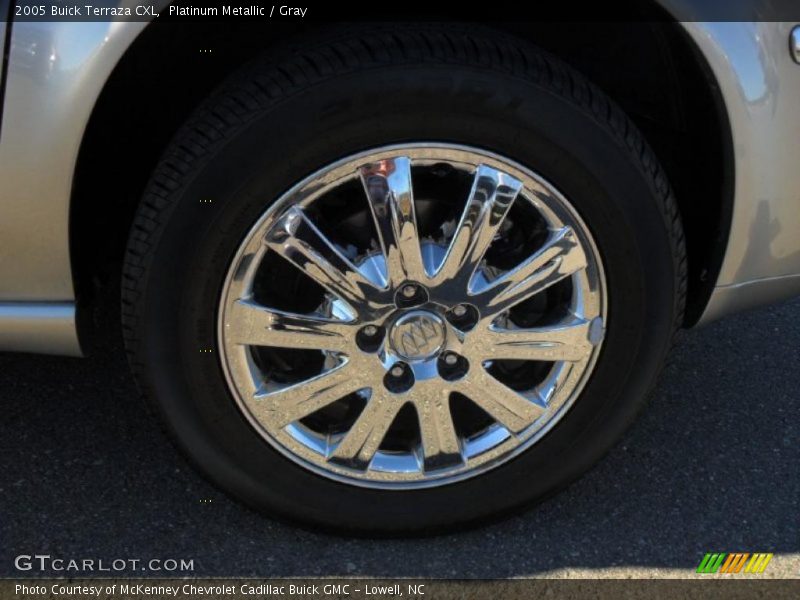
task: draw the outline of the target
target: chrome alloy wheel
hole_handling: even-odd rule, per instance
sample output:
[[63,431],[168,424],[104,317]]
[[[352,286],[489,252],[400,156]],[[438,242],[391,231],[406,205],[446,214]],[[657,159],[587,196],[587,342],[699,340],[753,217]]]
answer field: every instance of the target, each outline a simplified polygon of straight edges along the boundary
[[565,198],[550,184],[520,165],[491,153],[467,146],[425,143],[386,147],[352,156],[313,173],[274,202],[247,235],[232,262],[222,292],[218,323],[222,365],[231,391],[246,418],[265,440],[293,461],[324,476],[361,486],[400,489],[441,485],[483,473],[530,447],[561,419],[579,395],[594,366],[603,338],[607,301],[601,259],[587,229]]

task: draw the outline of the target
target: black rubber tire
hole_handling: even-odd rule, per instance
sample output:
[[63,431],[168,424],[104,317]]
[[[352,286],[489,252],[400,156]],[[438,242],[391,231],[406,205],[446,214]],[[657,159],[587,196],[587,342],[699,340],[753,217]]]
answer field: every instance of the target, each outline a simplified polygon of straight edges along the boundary
[[[635,126],[605,95],[566,65],[521,41],[478,28],[394,27],[366,32],[350,30],[263,57],[244,67],[211,96],[174,138],[151,179],[136,215],[125,260],[123,282],[123,328],[131,366],[144,392],[161,415],[169,432],[198,468],[222,488],[253,507],[271,514],[350,532],[397,533],[437,530],[505,513],[556,492],[593,465],[623,433],[647,399],[683,317],[686,259],[679,215],[663,171]],[[605,267],[609,297],[607,333],[596,369],[579,399],[556,427],[526,453],[478,477],[433,489],[400,492],[368,489],[335,482],[307,471],[280,455],[252,429],[231,397],[220,366],[216,334],[217,303],[231,258],[247,231],[275,198],[309,173],[352,153],[391,143],[412,141],[454,142],[481,147],[510,158],[546,177],[570,200],[592,232]]]

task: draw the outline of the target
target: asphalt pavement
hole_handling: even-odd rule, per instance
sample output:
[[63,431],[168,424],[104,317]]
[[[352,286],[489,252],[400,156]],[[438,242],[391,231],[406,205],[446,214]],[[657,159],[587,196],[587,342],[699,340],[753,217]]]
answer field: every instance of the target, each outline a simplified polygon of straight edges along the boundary
[[169,558],[193,560],[195,576],[316,576],[351,575],[385,577],[591,577],[690,576],[705,552],[772,552],[776,555],[764,576],[800,577],[800,299],[685,332],[645,412],[629,433],[596,468],[561,494],[532,509],[494,525],[444,536],[396,540],[354,539],[323,534],[265,518],[229,499],[192,470],[166,439],[138,397],[116,338],[90,359],[0,354],[0,576],[20,576],[13,559],[20,554],[44,554],[67,558]]

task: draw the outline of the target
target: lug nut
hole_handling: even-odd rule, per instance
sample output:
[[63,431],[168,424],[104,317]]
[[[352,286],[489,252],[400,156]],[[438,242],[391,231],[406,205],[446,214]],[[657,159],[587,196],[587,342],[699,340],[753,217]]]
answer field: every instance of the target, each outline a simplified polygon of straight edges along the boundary
[[411,284],[406,284],[401,290],[402,295],[406,298],[412,298],[417,294],[417,289],[415,285]]
[[413,387],[415,381],[414,374],[407,364],[403,363],[395,363],[389,370],[384,377],[384,385],[390,392],[397,393],[404,393]]
[[361,350],[368,353],[373,353],[378,351],[382,345],[383,341],[382,329],[374,325],[366,325],[357,332],[356,337],[356,343]]
[[458,304],[450,309],[446,315],[451,324],[460,330],[465,332],[471,330],[477,323],[479,319],[479,314],[477,310],[474,306],[467,304]]
[[401,285],[397,291],[395,297],[395,304],[400,308],[409,308],[421,305],[428,301],[428,295],[426,289],[417,283],[409,282]]
[[445,352],[440,355],[438,362],[438,370],[440,377],[451,382],[459,379],[466,375],[469,369],[469,363],[467,359],[454,352]]

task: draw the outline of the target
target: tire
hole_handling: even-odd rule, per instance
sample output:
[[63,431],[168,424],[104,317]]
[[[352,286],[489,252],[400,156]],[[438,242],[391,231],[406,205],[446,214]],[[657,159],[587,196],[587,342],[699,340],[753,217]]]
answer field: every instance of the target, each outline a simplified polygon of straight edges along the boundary
[[[347,532],[402,533],[437,530],[500,515],[551,495],[581,475],[607,452],[635,418],[655,382],[682,319],[686,282],[686,256],[678,211],[662,169],[633,123],[600,91],[564,64],[523,42],[483,29],[424,27],[348,31],[261,58],[243,68],[216,91],[176,135],[153,174],[136,215],[125,259],[123,278],[123,328],[129,360],[142,391],[160,415],[168,432],[199,470],[220,487],[253,508],[277,516]],[[273,201],[318,169],[372,148],[423,141],[462,145],[502,156],[535,172],[565,196],[591,234],[603,267],[608,300],[603,343],[583,389],[555,425],[525,451],[480,474],[439,485],[400,490],[366,486],[328,477],[289,458],[255,429],[234,399],[223,364],[218,325],[221,295],[236,250]]]

